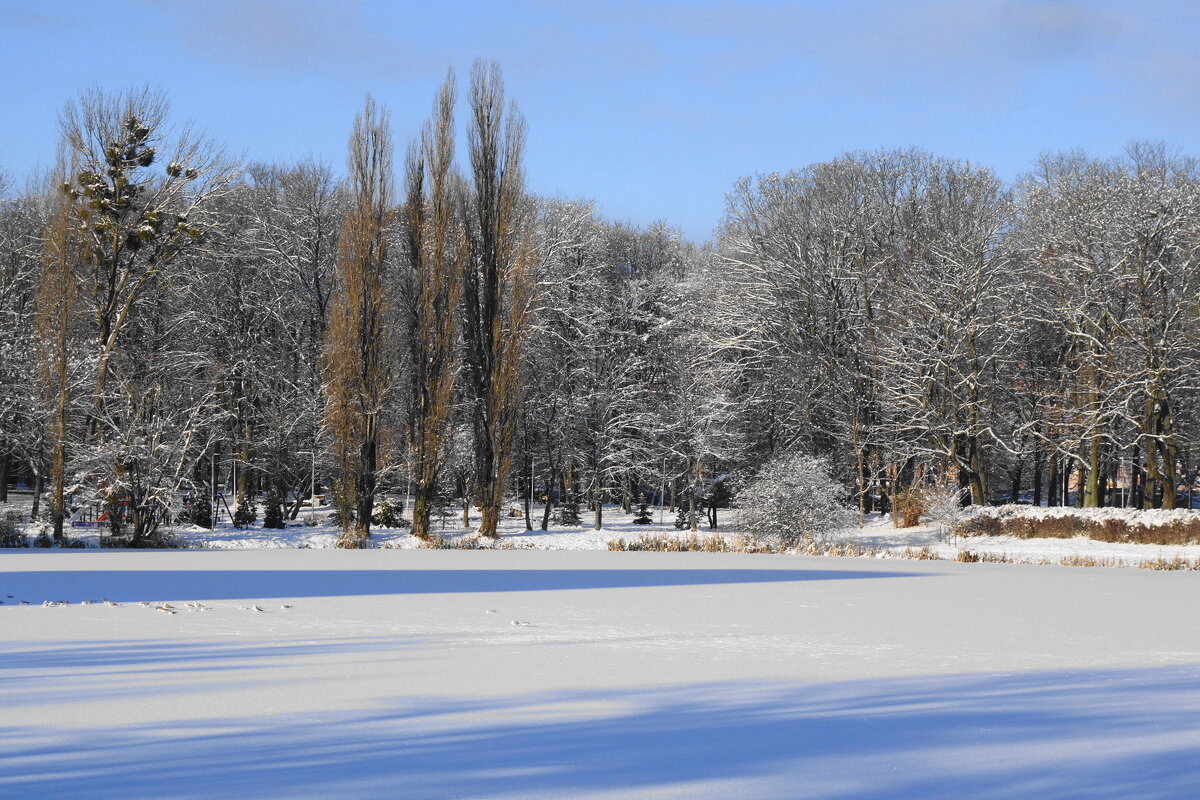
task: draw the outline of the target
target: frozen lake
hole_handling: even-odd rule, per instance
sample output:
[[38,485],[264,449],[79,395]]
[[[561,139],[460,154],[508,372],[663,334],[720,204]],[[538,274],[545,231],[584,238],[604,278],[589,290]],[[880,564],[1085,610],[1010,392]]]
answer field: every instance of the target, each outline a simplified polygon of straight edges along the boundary
[[5,551],[0,574],[0,795],[13,797],[546,798],[1047,798],[1194,798],[1200,795],[1200,573],[731,554],[578,551],[252,550],[244,551]]

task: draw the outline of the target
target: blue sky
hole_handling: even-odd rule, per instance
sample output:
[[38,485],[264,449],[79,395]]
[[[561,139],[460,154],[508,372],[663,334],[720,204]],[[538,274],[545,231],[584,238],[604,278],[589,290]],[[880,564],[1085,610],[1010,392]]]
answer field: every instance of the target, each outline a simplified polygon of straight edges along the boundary
[[1101,156],[1117,155],[1131,139],[1160,140],[1200,157],[1200,3],[1159,0],[942,0],[810,2],[541,2],[366,2],[319,0],[77,0],[0,0],[0,169],[20,181],[54,156],[59,108],[93,83],[112,90],[148,83],[168,92],[177,122],[193,121],[233,151],[254,160],[288,161],[312,154],[340,169],[353,116],[367,91],[392,109],[395,140],[402,146],[416,131],[448,66],[465,78],[475,57],[497,60],[530,128],[526,167],[530,189],[540,194],[594,199],[605,214],[640,224],[663,218],[697,240],[706,239],[722,214],[725,193],[739,176],[795,168],[851,150],[914,146],[995,168],[1004,179],[1014,179],[1042,152],[1077,147]]

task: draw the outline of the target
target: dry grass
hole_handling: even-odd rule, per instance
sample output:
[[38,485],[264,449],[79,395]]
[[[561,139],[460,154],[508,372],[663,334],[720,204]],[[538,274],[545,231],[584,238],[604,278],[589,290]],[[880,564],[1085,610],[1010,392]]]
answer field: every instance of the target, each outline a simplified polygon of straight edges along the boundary
[[1025,505],[975,508],[953,531],[957,536],[1009,536],[1020,539],[1041,538],[1073,538],[1081,536],[1107,543],[1153,544],[1167,546],[1178,546],[1200,543],[1200,513],[1191,511],[1164,512],[1117,509],[1077,509],[1069,508],[1035,509]]
[[940,557],[928,547],[915,548],[909,546],[899,553],[901,558],[916,560],[940,560]]
[[954,561],[962,563],[1019,563],[1007,554],[1003,553],[976,552],[964,549],[957,552]]
[[[607,550],[614,551],[697,552],[716,552],[762,554],[789,553],[793,554],[844,557],[888,557],[892,555],[889,551],[851,542],[816,543],[812,542],[792,548],[781,548],[771,544],[759,542],[740,536],[727,539],[719,535],[700,537],[695,534],[679,537],[645,534],[632,540],[616,539],[607,543]],[[924,559],[937,558],[926,547]]]
[[683,537],[675,537],[666,535],[644,534],[633,540],[618,539],[608,542],[607,549],[611,551],[700,552],[736,552],[740,553],[763,552],[777,552],[773,549],[766,549],[740,537],[731,541],[719,535],[709,535],[702,538],[693,533]]
[[1200,559],[1192,560],[1177,556],[1172,558],[1161,558],[1144,561],[1138,564],[1139,569],[1157,571],[1200,571]]
[[[789,549],[781,549],[739,537],[726,538],[715,535],[700,537],[694,534],[678,537],[645,534],[633,540],[617,539],[608,542],[607,549],[613,551],[764,553],[786,553],[802,555],[871,558],[899,558],[924,561],[941,560],[941,556],[928,547],[907,547],[902,550],[878,548],[851,542],[812,543]],[[962,549],[955,554],[954,561],[961,563],[992,563],[1054,565],[1099,568],[1114,568],[1134,566],[1148,570],[1189,570],[1200,571],[1200,559],[1191,560],[1180,557],[1156,559],[1135,564],[1122,559],[1076,554],[1059,557],[1025,558],[1001,552],[985,552]],[[455,544],[448,544],[444,547],[453,548]]]
[[1124,560],[1116,558],[1099,558],[1091,556],[1078,554],[1061,557],[1057,563],[1063,566],[1090,567],[1108,567],[1108,568],[1129,566]]

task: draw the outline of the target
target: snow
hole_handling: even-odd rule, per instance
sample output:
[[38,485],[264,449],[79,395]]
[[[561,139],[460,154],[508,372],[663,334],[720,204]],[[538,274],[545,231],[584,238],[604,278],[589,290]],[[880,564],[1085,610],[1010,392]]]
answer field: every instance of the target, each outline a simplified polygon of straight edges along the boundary
[[[1181,610],[1194,606],[1200,574],[994,564],[705,553],[378,550],[354,551],[255,548],[248,551],[1,551],[0,605],[0,796],[116,798],[317,797],[514,798],[1049,798],[1191,798],[1200,794],[1200,634]],[[67,600],[66,607],[41,607],[42,600]],[[105,597],[122,605],[80,604]]]

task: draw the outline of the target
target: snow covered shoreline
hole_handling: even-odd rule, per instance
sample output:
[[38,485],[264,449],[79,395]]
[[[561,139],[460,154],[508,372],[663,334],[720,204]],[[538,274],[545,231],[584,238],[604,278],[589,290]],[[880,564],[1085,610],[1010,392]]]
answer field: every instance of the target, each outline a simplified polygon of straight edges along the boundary
[[[896,529],[886,517],[870,514],[861,524],[841,532],[831,553],[845,556],[848,546],[874,558],[901,558],[923,549],[940,560],[954,560],[963,550],[982,557],[1027,564],[1129,566],[1178,560],[1193,565],[1200,563],[1200,545],[1160,545],[1097,541],[1082,535],[1071,538],[1029,538],[1004,535],[950,536],[935,524]],[[606,550],[618,538],[630,542],[643,535],[685,539],[690,533],[674,529],[669,515],[655,513],[652,525],[636,525],[615,506],[606,508],[604,528],[550,526],[550,531],[526,530],[523,518],[502,518],[499,541],[474,542],[472,533],[453,522],[440,532],[449,548],[461,543],[486,549],[575,550]],[[191,526],[176,529],[172,534],[186,548],[218,550],[292,549],[332,549],[339,534],[326,512],[316,516],[316,526],[292,520],[285,529],[266,529],[256,525],[240,529],[223,522],[214,530]],[[427,546],[410,535],[406,528],[374,528],[372,548],[417,549]],[[1050,517],[1086,514],[1102,519],[1128,514],[1122,509],[1070,509],[1017,507],[1017,513]],[[732,541],[741,537],[734,512],[726,512],[726,520],[718,530],[700,529],[699,537],[716,535]],[[1168,524],[1195,511],[1140,512],[1152,524]],[[95,548],[99,539],[93,532],[72,530],[71,537]],[[984,515],[1012,514],[1011,507],[981,509]],[[25,529],[32,537],[33,527],[26,525]]]

